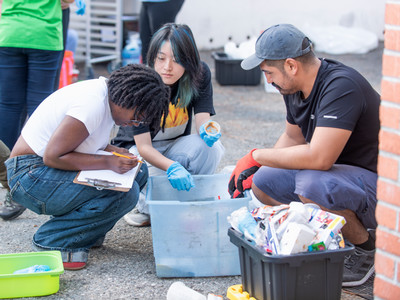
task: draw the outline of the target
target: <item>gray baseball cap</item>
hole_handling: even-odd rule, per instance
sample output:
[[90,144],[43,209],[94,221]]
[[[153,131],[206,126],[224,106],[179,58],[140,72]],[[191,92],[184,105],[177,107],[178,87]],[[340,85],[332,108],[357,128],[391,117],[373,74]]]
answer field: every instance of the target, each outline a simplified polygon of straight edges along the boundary
[[[241,67],[245,70],[249,70],[254,68],[261,64],[265,60],[280,60],[288,58],[293,58],[301,56],[311,51],[312,46],[311,42],[301,31],[291,24],[279,24],[270,27],[263,32],[256,41],[255,50],[256,48],[256,53],[248,57],[241,62]],[[304,41],[307,41],[304,47]]]

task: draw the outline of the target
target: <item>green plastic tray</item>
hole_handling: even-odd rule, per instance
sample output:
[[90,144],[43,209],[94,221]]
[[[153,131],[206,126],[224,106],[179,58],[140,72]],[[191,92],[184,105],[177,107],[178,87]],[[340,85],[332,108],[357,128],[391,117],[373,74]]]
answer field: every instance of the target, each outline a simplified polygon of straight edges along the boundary
[[[8,298],[31,297],[48,295],[56,293],[59,289],[59,275],[64,272],[60,251],[44,251],[42,252],[16,253],[14,254],[0,254],[0,299]],[[13,274],[14,271],[26,268],[35,265],[48,265],[52,271],[45,272],[24,274]]]

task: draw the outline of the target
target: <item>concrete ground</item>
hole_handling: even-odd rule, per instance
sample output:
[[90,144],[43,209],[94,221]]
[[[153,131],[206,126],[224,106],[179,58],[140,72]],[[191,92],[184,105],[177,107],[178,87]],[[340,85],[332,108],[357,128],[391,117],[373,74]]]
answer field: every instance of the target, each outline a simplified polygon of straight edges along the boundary
[[[229,286],[241,283],[241,276],[189,278],[160,278],[156,276],[153,252],[151,227],[137,228],[129,226],[124,220],[120,220],[112,230],[107,234],[104,244],[101,248],[91,250],[87,267],[80,271],[66,271],[60,277],[60,289],[58,293],[44,298],[47,299],[166,299],[168,289],[173,282],[181,281],[191,288],[205,295],[212,293],[226,296],[226,292]],[[201,53],[202,59],[208,63],[213,74],[214,102],[217,115],[213,118],[222,125],[222,135],[221,140],[227,150],[218,171],[222,170],[225,166],[234,165],[236,161],[253,148],[266,147],[271,147],[282,132],[285,118],[283,98],[277,93],[266,93],[263,82],[257,86],[221,86],[216,82],[214,62],[211,56],[211,51],[205,51]],[[47,220],[47,216],[39,216],[30,211],[27,211],[15,220],[7,222],[0,220],[0,254],[26,252],[31,252],[31,238],[37,228]],[[330,57],[343,62],[359,70],[372,84],[376,90],[380,93],[381,67],[383,48],[382,42],[377,49],[366,54],[333,56],[320,53],[319,57]],[[98,64],[93,66],[95,77],[99,75],[107,75],[106,64]],[[341,299],[362,299],[362,297],[343,291]],[[4,198],[5,190],[0,188],[0,200]],[[81,76],[83,80],[84,69],[80,66]]]

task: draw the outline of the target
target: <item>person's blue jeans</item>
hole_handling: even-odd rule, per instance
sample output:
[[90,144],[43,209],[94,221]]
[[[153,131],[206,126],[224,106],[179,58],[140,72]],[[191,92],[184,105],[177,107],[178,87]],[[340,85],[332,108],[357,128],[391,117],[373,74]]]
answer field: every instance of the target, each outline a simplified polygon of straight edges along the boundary
[[22,127],[27,115],[30,116],[39,104],[49,95],[54,91],[54,86],[57,75],[57,69],[58,63],[63,51],[52,51],[24,48],[0,47],[0,138],[11,150],[20,134]]
[[99,240],[103,239],[107,232],[111,230],[117,221],[124,215],[135,207],[140,191],[146,183],[148,178],[147,166],[143,164],[129,192],[122,192],[110,190],[98,190],[94,187],[73,183],[77,171],[67,171],[51,168],[44,165],[42,157],[34,155],[24,155],[9,159],[5,162],[7,169],[8,180],[13,200],[39,214],[51,215],[52,217],[38,229],[33,238],[33,245],[42,250],[60,250],[64,261],[86,261],[89,249]]

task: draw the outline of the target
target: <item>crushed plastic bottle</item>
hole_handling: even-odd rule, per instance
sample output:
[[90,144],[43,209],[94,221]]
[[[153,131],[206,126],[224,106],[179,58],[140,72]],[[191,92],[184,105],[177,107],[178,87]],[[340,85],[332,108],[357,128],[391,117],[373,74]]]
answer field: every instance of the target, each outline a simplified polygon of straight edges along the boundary
[[256,237],[256,232],[257,224],[256,220],[252,217],[251,213],[248,211],[247,207],[243,207],[235,211],[229,216],[227,218],[232,227],[241,232],[249,239],[255,239]]
[[33,265],[33,266],[26,268],[14,271],[13,274],[20,274],[33,273],[44,272],[51,271],[51,268],[47,265]]

